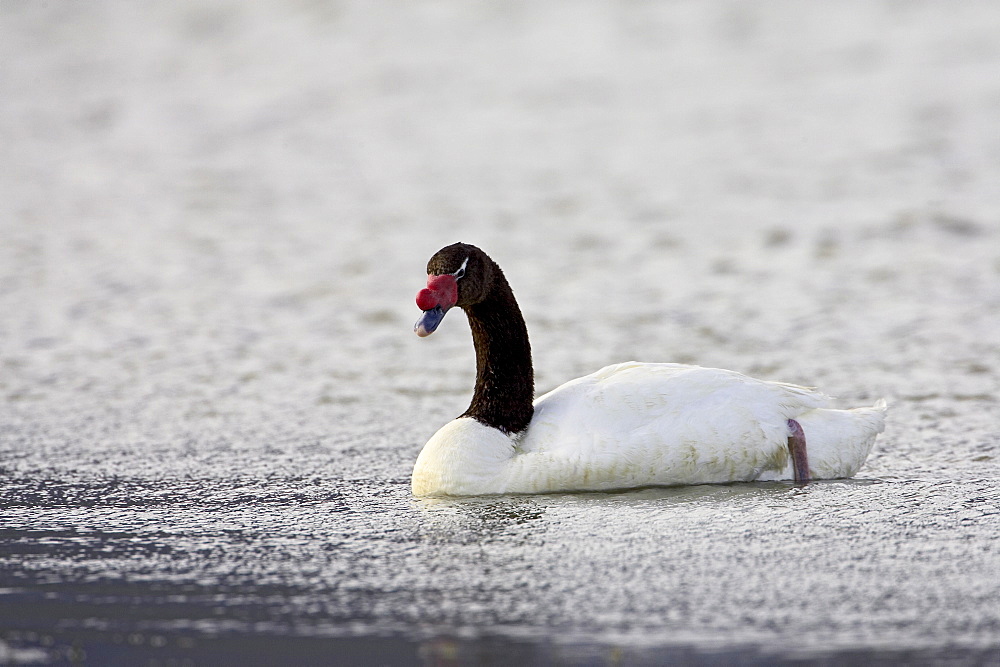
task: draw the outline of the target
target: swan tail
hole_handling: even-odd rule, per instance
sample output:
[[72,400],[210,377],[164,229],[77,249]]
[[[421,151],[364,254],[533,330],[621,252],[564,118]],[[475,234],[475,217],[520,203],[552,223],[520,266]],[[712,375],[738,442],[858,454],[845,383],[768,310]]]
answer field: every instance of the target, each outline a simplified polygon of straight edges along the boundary
[[871,451],[877,436],[884,431],[888,406],[884,399],[880,399],[873,406],[848,410],[820,409],[811,410],[797,417],[805,433],[807,443],[810,471],[813,478],[826,479],[852,477],[861,468]]

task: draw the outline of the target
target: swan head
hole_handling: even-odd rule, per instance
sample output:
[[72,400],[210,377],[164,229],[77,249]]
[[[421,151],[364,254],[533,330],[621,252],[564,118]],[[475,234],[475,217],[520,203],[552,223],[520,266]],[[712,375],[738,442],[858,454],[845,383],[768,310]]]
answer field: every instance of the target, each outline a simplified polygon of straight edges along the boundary
[[427,265],[427,286],[417,293],[416,302],[423,313],[414,326],[414,331],[421,337],[427,336],[435,331],[449,309],[456,306],[466,308],[483,300],[489,292],[494,264],[484,252],[475,246],[462,243],[455,243],[440,250],[432,256]]

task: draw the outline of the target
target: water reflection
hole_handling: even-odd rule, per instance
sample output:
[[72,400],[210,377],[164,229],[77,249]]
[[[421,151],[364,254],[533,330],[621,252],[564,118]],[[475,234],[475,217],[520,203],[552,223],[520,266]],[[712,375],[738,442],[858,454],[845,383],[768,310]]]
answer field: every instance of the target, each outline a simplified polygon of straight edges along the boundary
[[607,491],[471,497],[463,498],[413,498],[414,505],[426,516],[440,516],[448,513],[471,517],[478,517],[485,523],[521,524],[541,517],[547,508],[563,506],[602,504],[607,505],[639,505],[653,503],[661,505],[675,505],[698,502],[720,503],[808,493],[812,485],[871,483],[867,480],[812,481],[807,485],[797,485],[792,482],[760,482],[667,487],[648,487]]
[[493,497],[450,498],[414,498],[413,503],[420,515],[425,533],[479,539],[494,537],[511,532],[520,527],[529,526],[543,518],[546,510],[535,497],[521,496],[499,496]]
[[759,483],[673,487],[654,487],[604,492],[539,494],[453,498],[413,498],[411,502],[420,520],[420,532],[424,540],[458,543],[480,542],[515,536],[525,539],[531,536],[541,537],[552,527],[565,521],[573,521],[589,516],[591,520],[595,511],[600,515],[599,522],[611,521],[625,513],[645,512],[660,513],[671,508],[704,504],[710,512],[716,512],[722,506],[729,510],[741,506],[757,506],[763,502],[785,507],[790,496],[807,494],[809,490],[784,482]]
[[753,499],[786,493],[792,488],[792,484],[781,482],[755,482],[751,483],[721,484],[711,484],[692,486],[662,487],[646,487],[638,489],[627,489],[614,491],[573,494],[558,494],[551,496],[567,503],[608,503],[630,505],[640,505],[653,503],[661,505],[676,505],[700,502],[714,503]]

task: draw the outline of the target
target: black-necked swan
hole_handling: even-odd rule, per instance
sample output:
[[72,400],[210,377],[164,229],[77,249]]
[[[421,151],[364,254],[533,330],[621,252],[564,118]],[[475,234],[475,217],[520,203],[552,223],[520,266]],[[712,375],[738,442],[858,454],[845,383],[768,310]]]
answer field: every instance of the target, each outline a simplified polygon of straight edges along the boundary
[[457,306],[466,311],[476,352],[477,372],[474,395],[467,411],[435,432],[419,454],[412,475],[412,492],[418,496],[449,496],[601,490],[762,480],[808,480],[852,477],[862,466],[884,424],[886,402],[880,399],[873,407],[841,410],[827,408],[830,399],[810,388],[754,379],[733,371],[670,363],[620,363],[565,383],[535,400],[532,362],[526,325],[511,289],[499,266],[478,247],[457,242],[438,251],[427,263],[427,286],[418,292],[416,302],[423,313],[414,328],[419,337],[434,333],[448,309]]

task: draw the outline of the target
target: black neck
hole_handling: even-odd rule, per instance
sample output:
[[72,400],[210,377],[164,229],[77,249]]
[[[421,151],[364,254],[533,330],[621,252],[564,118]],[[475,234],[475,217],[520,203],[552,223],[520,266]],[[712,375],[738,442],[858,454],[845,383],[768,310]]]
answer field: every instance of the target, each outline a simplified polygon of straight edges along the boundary
[[477,369],[476,386],[470,406],[463,416],[472,417],[484,424],[497,428],[506,433],[518,433],[526,429],[533,415],[534,382],[529,339],[525,322],[508,283],[501,273],[490,295],[484,300],[466,309],[476,353]]

